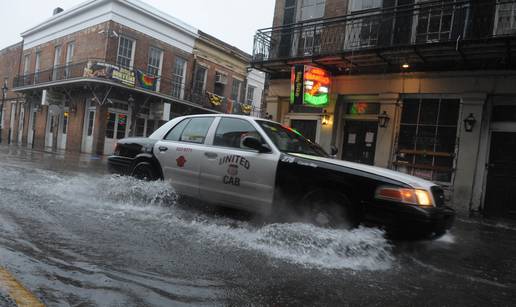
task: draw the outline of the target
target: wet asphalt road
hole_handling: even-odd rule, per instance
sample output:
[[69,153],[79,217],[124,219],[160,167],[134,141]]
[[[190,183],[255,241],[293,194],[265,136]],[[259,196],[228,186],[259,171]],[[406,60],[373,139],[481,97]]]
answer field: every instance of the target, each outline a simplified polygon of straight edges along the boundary
[[[461,218],[450,232],[438,241],[393,242],[386,239],[379,229],[361,228],[351,231],[321,229],[305,224],[268,224],[255,221],[255,217],[219,209],[209,209],[177,199],[166,182],[147,183],[106,174],[103,160],[86,156],[65,157],[61,155],[28,151],[15,147],[0,146],[0,263],[48,306],[117,306],[250,305],[296,306],[301,305],[344,306],[511,306],[516,302],[516,226]],[[5,294],[0,293],[0,306]]]

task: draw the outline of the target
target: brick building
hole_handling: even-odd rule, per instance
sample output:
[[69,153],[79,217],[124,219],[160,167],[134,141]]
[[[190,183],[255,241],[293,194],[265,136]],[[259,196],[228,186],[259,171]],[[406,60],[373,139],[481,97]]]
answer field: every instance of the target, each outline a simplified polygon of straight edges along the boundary
[[[186,24],[181,21],[137,0],[91,0],[65,11],[56,8],[53,16],[21,34],[23,41],[19,44],[2,50],[0,54],[0,74],[6,77],[9,90],[4,109],[3,124],[2,139],[40,149],[48,148],[79,152],[102,154],[111,154],[117,139],[132,136],[148,136],[165,121],[175,116],[186,114],[224,112],[249,113],[254,108],[244,100],[250,55]],[[226,90],[217,94],[214,88],[222,81],[215,79],[215,75],[223,71]],[[233,100],[231,86],[240,84],[237,96]]]
[[291,126],[329,150],[332,145],[339,148],[338,158],[390,168],[435,181],[446,187],[449,199],[460,212],[481,211],[488,216],[516,218],[516,205],[514,201],[516,186],[516,75],[515,59],[516,27],[516,1],[482,0],[469,1],[460,0],[276,0],[273,27],[256,31],[252,66],[269,73],[270,79],[266,110],[275,119]]

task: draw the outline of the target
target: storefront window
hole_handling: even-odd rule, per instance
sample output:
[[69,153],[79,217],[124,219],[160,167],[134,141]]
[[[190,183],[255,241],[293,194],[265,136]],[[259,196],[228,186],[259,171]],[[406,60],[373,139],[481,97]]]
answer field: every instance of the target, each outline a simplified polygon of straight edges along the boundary
[[398,142],[397,157],[394,163],[397,170],[430,180],[441,182],[451,182],[453,172],[455,151],[457,135],[457,126],[459,114],[460,100],[456,99],[404,99]]

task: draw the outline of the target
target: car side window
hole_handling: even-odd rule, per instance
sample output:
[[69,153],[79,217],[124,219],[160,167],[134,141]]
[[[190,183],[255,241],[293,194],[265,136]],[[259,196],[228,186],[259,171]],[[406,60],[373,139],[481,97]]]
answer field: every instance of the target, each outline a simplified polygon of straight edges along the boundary
[[189,123],[190,119],[186,119],[177,124],[169,131],[165,137],[165,140],[174,141],[179,141],[181,135],[184,129],[188,123]]
[[247,121],[245,120],[234,118],[222,118],[220,121],[216,131],[214,140],[213,145],[234,148],[249,150],[249,148],[243,145],[243,141],[244,137],[248,136],[252,136],[264,142],[258,131]]
[[201,117],[197,118],[192,118],[188,123],[182,132],[181,137],[180,135],[179,141],[193,143],[202,144],[205,142],[206,136],[211,125],[214,119],[213,117]]

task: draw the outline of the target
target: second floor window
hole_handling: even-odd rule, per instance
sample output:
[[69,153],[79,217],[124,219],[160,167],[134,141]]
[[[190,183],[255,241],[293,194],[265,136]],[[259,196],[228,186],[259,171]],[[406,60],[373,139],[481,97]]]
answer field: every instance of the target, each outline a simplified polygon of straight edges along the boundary
[[197,66],[195,72],[194,81],[193,85],[194,87],[193,89],[194,93],[199,94],[203,94],[205,90],[205,84],[206,80],[207,70],[205,67],[201,66]]
[[179,57],[176,57],[173,73],[172,78],[172,91],[171,95],[176,98],[183,99],[184,97],[185,74],[186,72],[186,60],[183,59]]
[[65,71],[65,76],[66,78],[70,77],[70,73],[71,73],[70,67],[69,67],[72,62],[74,54],[75,44],[74,42],[70,42],[67,46],[66,60],[65,63],[66,66]]
[[302,0],[300,21],[301,20],[302,21],[312,19],[320,18],[324,16],[325,6],[325,0]]
[[499,35],[516,34],[516,3],[501,3],[497,5],[496,20],[496,27],[495,34]]
[[240,102],[240,93],[241,91],[242,81],[235,79],[233,79],[231,95],[231,99],[236,102]]
[[161,50],[157,48],[151,47],[149,51],[149,55],[147,73],[151,75],[158,76],[161,74],[161,70],[162,54],[163,54],[162,50]]
[[39,80],[39,74],[38,74],[40,70],[40,62],[41,52],[37,51],[35,57],[35,68],[34,72],[35,72],[34,81],[36,84]]
[[253,104],[254,100],[254,96],[255,90],[256,88],[253,86],[248,86],[246,101],[249,104]]
[[123,67],[128,68],[132,67],[133,63],[134,49],[135,41],[125,37],[121,36],[120,35],[119,42],[118,52],[117,59],[117,63],[118,65]]
[[[416,42],[437,42],[450,39],[451,29],[452,31],[453,10],[449,7],[440,7],[430,3],[426,8],[423,4],[418,16],[418,20],[416,32]],[[427,1],[419,1],[423,3]]]
[[24,56],[24,75],[27,75],[29,73],[30,63],[30,54],[28,54]]
[[61,46],[56,46],[55,49],[54,55],[53,74],[53,80],[59,79],[61,75],[59,67],[60,66],[61,58]]

